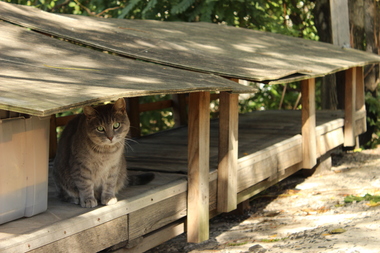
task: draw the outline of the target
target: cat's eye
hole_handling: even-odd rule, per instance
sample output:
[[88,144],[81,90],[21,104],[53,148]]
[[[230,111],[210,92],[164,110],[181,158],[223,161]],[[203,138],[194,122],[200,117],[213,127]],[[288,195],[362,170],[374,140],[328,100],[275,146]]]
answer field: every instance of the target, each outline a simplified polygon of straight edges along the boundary
[[102,132],[104,131],[104,127],[103,126],[99,126],[95,129],[97,129],[97,131]]
[[118,122],[117,122],[113,124],[113,128],[116,129],[118,129],[120,127],[120,123]]

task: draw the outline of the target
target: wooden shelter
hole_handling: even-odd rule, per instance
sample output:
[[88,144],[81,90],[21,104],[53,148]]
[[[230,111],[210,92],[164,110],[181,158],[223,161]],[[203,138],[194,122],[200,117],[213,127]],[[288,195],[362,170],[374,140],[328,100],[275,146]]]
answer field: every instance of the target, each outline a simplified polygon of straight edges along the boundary
[[[115,245],[128,246],[127,252],[141,252],[186,231],[190,242],[199,242],[208,239],[208,221],[211,216],[236,209],[237,205],[262,190],[303,168],[311,169],[317,165],[317,161],[339,145],[354,146],[356,137],[366,129],[363,78],[363,65],[380,62],[379,56],[322,43],[268,33],[204,23],[176,23],[136,20],[103,19],[47,13],[34,8],[0,2],[0,49],[0,115],[13,112],[42,117],[86,105],[113,100],[119,97],[129,98],[131,122],[138,128],[138,113],[143,106],[138,103],[138,97],[157,94],[188,94],[188,125],[138,139],[127,152],[128,166],[132,169],[153,171],[157,178],[147,185],[129,188],[118,196],[119,201],[115,205],[86,209],[60,201],[54,196],[54,187],[49,187],[48,210],[42,214],[0,225],[0,252],[19,252],[23,251],[44,252],[60,249],[64,251],[98,251]],[[302,111],[262,111],[238,116],[238,93],[252,93],[252,88],[227,79],[272,83],[301,81],[302,97]],[[344,111],[315,111],[315,78],[338,71],[346,71]],[[220,105],[219,121],[209,119],[210,93],[219,93]],[[118,55],[106,54],[93,49],[104,50]]]

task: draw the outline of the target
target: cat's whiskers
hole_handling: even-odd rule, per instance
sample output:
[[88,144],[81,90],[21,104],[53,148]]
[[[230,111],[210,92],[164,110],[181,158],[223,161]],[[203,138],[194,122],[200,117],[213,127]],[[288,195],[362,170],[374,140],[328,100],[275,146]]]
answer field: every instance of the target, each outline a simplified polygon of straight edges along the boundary
[[125,138],[125,143],[127,151],[129,149],[132,151],[134,151],[133,147],[129,144],[129,141],[134,142],[138,144],[138,141],[134,140],[135,139]]

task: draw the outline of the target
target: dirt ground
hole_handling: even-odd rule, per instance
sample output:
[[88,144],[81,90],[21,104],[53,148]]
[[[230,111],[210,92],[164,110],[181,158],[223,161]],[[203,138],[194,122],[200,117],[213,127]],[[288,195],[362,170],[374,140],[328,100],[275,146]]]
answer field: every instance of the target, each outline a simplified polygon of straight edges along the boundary
[[210,239],[200,244],[186,243],[186,235],[179,236],[149,251],[149,253],[192,252],[254,252],[259,253],[268,252],[303,252],[307,253],[316,252],[345,252],[380,252],[380,205],[374,201],[355,201],[348,203],[344,201],[349,195],[362,196],[369,194],[373,196],[380,195],[380,146],[378,149],[359,152],[338,152],[333,154],[333,169],[306,178],[298,174],[291,177],[270,188],[251,200],[249,209],[242,214],[226,214],[217,216],[210,221]]

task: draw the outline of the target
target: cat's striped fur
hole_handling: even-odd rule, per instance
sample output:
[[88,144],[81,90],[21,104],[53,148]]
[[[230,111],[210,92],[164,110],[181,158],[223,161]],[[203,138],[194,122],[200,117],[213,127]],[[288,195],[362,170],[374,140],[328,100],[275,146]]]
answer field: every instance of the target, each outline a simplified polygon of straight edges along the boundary
[[[117,202],[115,194],[127,185],[127,168],[124,153],[124,149],[125,139],[130,127],[130,123],[126,111],[125,99],[121,98],[116,101],[114,105],[110,104],[93,108],[88,106],[84,107],[84,114],[79,115],[69,122],[62,133],[53,167],[53,175],[59,196],[65,200],[86,207],[94,207],[98,205],[98,201],[104,205],[109,205]],[[144,175],[148,178],[141,183],[146,183],[152,180],[154,175]]]

